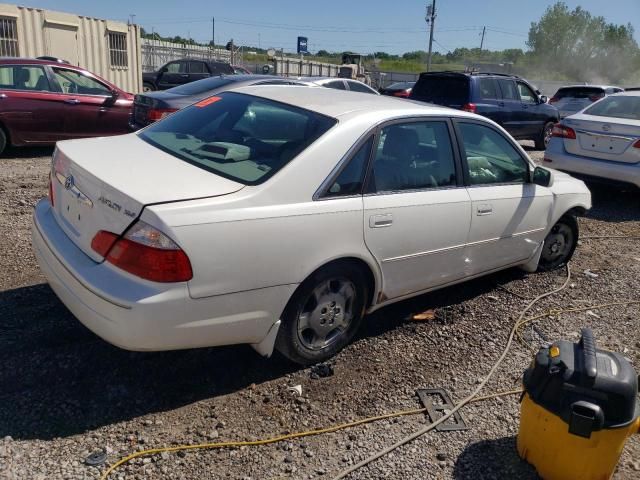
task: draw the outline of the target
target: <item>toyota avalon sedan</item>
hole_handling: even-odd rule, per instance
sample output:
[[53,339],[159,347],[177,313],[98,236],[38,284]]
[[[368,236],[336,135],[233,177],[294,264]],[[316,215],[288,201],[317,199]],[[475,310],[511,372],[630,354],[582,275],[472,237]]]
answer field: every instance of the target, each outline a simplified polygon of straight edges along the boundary
[[350,342],[368,312],[410,297],[513,266],[530,271],[555,269],[570,259],[578,241],[576,215],[591,207],[590,193],[580,180],[533,165],[521,147],[498,125],[474,114],[385,97],[330,89],[283,86],[251,86],[206,98],[136,133],[118,137],[59,142],[52,161],[49,198],[39,201],[34,213],[33,244],[41,268],[56,294],[82,323],[107,341],[130,350],[163,350],[247,343],[267,357],[276,349],[293,361],[306,365],[329,358]]

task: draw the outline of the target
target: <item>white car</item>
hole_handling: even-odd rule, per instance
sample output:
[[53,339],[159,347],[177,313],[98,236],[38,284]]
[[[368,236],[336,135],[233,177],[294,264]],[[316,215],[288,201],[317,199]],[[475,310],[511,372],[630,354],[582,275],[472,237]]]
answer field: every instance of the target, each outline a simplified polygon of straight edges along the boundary
[[295,362],[309,365],[334,355],[352,339],[365,313],[419,294],[513,266],[531,271],[556,268],[571,258],[579,234],[574,214],[591,208],[590,193],[581,181],[533,165],[518,144],[497,124],[474,114],[385,97],[326,89],[289,86],[245,87],[200,101],[136,133],[118,137],[59,142],[52,161],[50,198],[39,201],[34,214],[33,243],[40,266],[54,291],[77,318],[99,336],[120,347],[133,350],[161,350],[247,343],[267,357],[276,349]]
[[318,86],[340,90],[347,90],[355,92],[366,93],[376,95],[380,95],[380,93],[359,80],[350,79],[335,77],[297,77],[296,81],[298,84],[312,86]]
[[619,93],[625,91],[622,88],[613,86],[599,85],[575,85],[560,88],[548,102],[558,108],[560,119],[578,112],[608,95]]
[[545,153],[544,162],[554,168],[582,176],[587,179],[602,180],[640,187],[640,90],[608,96],[579,113],[568,117],[554,127],[551,140]]

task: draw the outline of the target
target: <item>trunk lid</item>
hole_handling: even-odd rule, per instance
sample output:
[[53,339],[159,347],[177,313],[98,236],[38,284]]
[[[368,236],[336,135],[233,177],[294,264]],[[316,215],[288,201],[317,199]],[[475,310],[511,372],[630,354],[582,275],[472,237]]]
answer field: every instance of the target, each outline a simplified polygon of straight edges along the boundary
[[564,139],[565,148],[567,152],[576,155],[617,162],[634,164],[640,162],[640,149],[633,146],[640,138],[640,122],[621,118],[595,116],[582,113],[574,115],[563,120],[563,124],[576,131],[576,140]]
[[91,242],[98,230],[106,230],[121,235],[137,217],[146,205],[225,195],[241,190],[244,185],[204,171],[156,148],[143,141],[134,134],[115,137],[65,141],[58,143],[53,160],[52,185],[54,196],[54,210],[58,223],[72,241],[92,259],[100,262],[103,258],[91,248]]

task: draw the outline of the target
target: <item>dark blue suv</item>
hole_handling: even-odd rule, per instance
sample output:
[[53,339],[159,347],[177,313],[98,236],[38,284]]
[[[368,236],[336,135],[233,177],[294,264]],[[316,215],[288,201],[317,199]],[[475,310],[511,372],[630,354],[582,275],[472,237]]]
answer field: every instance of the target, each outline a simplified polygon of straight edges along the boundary
[[486,116],[502,126],[517,140],[534,140],[537,149],[544,150],[549,142],[554,123],[559,122],[559,112],[554,106],[547,104],[546,96],[541,96],[538,91],[522,78],[512,75],[488,73],[430,72],[421,74],[410,95],[410,99],[456,108]]

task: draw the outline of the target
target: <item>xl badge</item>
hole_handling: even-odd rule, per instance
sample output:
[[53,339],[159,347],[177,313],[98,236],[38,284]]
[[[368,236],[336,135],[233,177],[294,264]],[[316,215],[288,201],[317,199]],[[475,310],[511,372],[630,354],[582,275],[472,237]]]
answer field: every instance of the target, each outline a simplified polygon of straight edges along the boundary
[[71,190],[74,186],[75,184],[74,179],[74,178],[71,174],[67,176],[64,183],[64,186],[66,190]]

